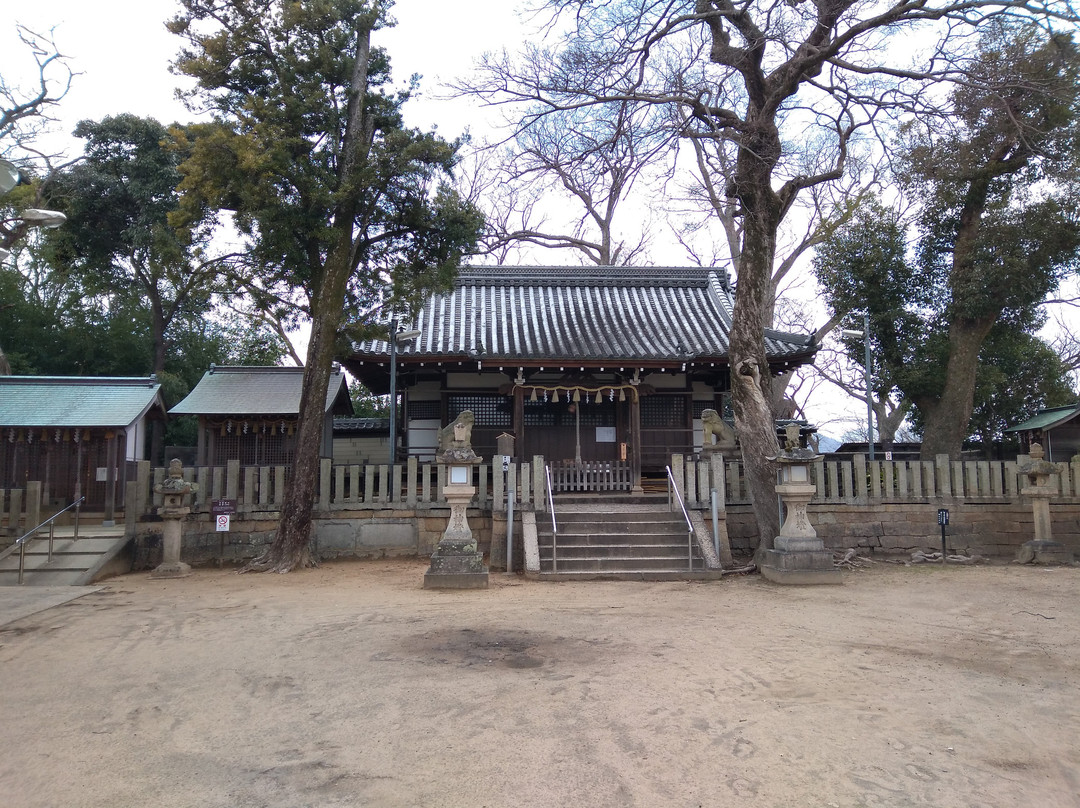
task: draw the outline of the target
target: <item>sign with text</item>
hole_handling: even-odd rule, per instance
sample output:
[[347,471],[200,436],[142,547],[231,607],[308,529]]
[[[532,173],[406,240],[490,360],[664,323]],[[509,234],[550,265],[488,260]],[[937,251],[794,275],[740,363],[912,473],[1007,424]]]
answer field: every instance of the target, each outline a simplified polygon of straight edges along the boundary
[[217,532],[228,532],[230,529],[230,523],[231,517],[227,514],[216,515],[216,528]]
[[939,509],[937,513],[938,513],[938,525],[945,526],[949,524],[949,509]]
[[236,513],[236,499],[216,499],[211,501],[211,515],[215,516],[226,515],[232,515]]

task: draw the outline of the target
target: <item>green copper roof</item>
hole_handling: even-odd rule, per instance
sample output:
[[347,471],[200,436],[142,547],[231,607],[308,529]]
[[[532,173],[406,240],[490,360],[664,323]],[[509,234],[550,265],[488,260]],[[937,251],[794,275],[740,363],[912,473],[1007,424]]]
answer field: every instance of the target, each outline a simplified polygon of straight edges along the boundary
[[127,427],[135,422],[155,406],[165,412],[159,384],[154,377],[56,377],[0,376],[0,427]]
[[[225,416],[254,415],[297,415],[299,410],[303,372],[303,367],[235,366],[212,366],[187,397],[170,410],[170,414],[188,414]],[[337,367],[331,374],[325,399],[324,412],[347,415],[353,414],[345,374]]]
[[1063,407],[1053,408],[1041,411],[1032,418],[1018,425],[1007,428],[1005,432],[1015,432],[1035,430],[1043,430],[1055,427],[1069,420],[1080,413],[1080,404]]

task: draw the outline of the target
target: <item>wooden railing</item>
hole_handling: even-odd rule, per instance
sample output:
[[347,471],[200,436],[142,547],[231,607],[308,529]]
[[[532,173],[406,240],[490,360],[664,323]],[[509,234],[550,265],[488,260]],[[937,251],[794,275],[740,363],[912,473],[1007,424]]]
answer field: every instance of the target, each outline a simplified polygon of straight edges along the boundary
[[[447,466],[440,464],[419,462],[411,457],[406,463],[395,466],[396,479],[392,487],[388,464],[334,465],[327,458],[321,462],[315,507],[316,512],[328,512],[382,508],[419,508],[446,505],[442,492],[447,480]],[[276,511],[283,504],[289,471],[285,466],[261,467],[243,467],[235,460],[222,467],[184,468],[184,478],[199,485],[199,490],[193,495],[192,510],[197,513],[210,512],[213,501],[225,499],[235,501],[237,515]],[[507,508],[506,494],[508,479],[512,474],[517,507],[543,506],[544,495],[543,458],[538,457],[527,463],[511,463],[507,472],[503,472],[501,464],[482,463],[472,467],[473,483],[477,490],[474,506],[501,512]],[[166,469],[152,468],[147,464],[140,464],[135,494],[143,512],[162,505],[162,496],[151,491],[165,479]]]
[[631,491],[635,482],[632,477],[632,467],[629,462],[611,461],[583,461],[565,460],[552,462],[548,465],[552,482],[552,489],[554,493]]
[[[941,499],[972,501],[1017,501],[1028,480],[1018,469],[1026,459],[1022,457],[1015,461],[951,461],[943,455],[932,461],[903,460],[899,461],[869,461],[862,455],[855,455],[852,461],[819,460],[811,465],[811,481],[817,488],[813,502],[856,504],[863,503],[916,502]],[[741,461],[725,460],[718,457],[706,460],[674,455],[672,468],[690,506],[697,508],[708,507],[711,490],[715,488],[727,504],[747,504],[749,497]],[[1050,476],[1048,483],[1061,500],[1080,500],[1080,462],[1055,464],[1059,472]]]

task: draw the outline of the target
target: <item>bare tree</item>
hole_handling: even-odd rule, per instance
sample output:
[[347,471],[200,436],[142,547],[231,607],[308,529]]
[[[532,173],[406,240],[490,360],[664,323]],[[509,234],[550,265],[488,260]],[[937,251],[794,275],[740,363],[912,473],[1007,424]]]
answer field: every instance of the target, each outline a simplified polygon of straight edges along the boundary
[[[621,236],[615,220],[629,202],[634,184],[654,181],[660,161],[659,151],[667,142],[648,106],[623,103],[600,110],[568,110],[541,117],[508,141],[483,149],[493,158],[478,160],[476,165],[486,176],[472,179],[473,191],[484,191],[469,198],[486,209],[488,224],[484,247],[488,253],[505,256],[508,249],[530,245],[574,251],[588,263],[599,265],[630,265],[642,260],[650,241],[649,227],[636,227],[633,237]],[[559,218],[553,212],[567,207],[554,201],[565,202],[574,213]]]
[[[889,116],[931,111],[935,97],[925,89],[937,82],[963,79],[968,34],[994,17],[1017,16],[1050,24],[1076,21],[1074,9],[1059,0],[899,0],[888,4],[850,0],[710,0],[548,0],[538,5],[552,13],[552,28],[570,28],[557,49],[540,53],[544,70],[524,70],[510,57],[489,57],[473,93],[489,103],[521,106],[523,130],[550,113],[633,101],[672,110],[669,137],[730,143],[736,149],[730,174],[709,177],[721,198],[733,200],[741,227],[737,289],[730,349],[735,417],[740,432],[762,548],[768,548],[779,529],[774,493],[776,440],[772,412],[772,389],[763,332],[770,323],[777,238],[782,224],[802,192],[844,177],[855,136],[873,129]],[[903,61],[884,45],[889,36],[919,37],[928,47]],[[807,172],[789,158],[809,135],[821,155],[818,166]]]
[[17,161],[26,161],[35,158],[48,159],[57,157],[41,151],[38,144],[41,135],[54,121],[50,113],[62,100],[69,90],[75,74],[55,43],[52,30],[46,35],[39,34],[24,26],[16,24],[18,37],[28,50],[36,65],[37,77],[32,87],[24,88],[12,85],[0,75],[0,156]]

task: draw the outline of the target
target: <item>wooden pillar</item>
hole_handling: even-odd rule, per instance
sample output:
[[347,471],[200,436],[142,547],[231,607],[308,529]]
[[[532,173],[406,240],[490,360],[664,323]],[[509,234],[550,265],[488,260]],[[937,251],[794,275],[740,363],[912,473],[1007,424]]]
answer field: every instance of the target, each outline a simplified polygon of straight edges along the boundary
[[513,418],[512,427],[515,438],[514,458],[515,462],[523,457],[524,445],[524,388],[515,385],[513,396]]
[[105,525],[115,524],[116,484],[117,444],[115,431],[108,429],[105,433],[106,445],[106,488],[103,521]]
[[[207,433],[210,428],[204,415],[198,415],[196,466],[203,466],[208,465],[207,452]],[[154,460],[158,460],[155,456]]]
[[630,429],[631,445],[630,449],[631,471],[633,482],[632,494],[642,494],[643,490],[641,474],[642,468],[642,445],[640,404],[639,391],[633,387],[630,391]]

